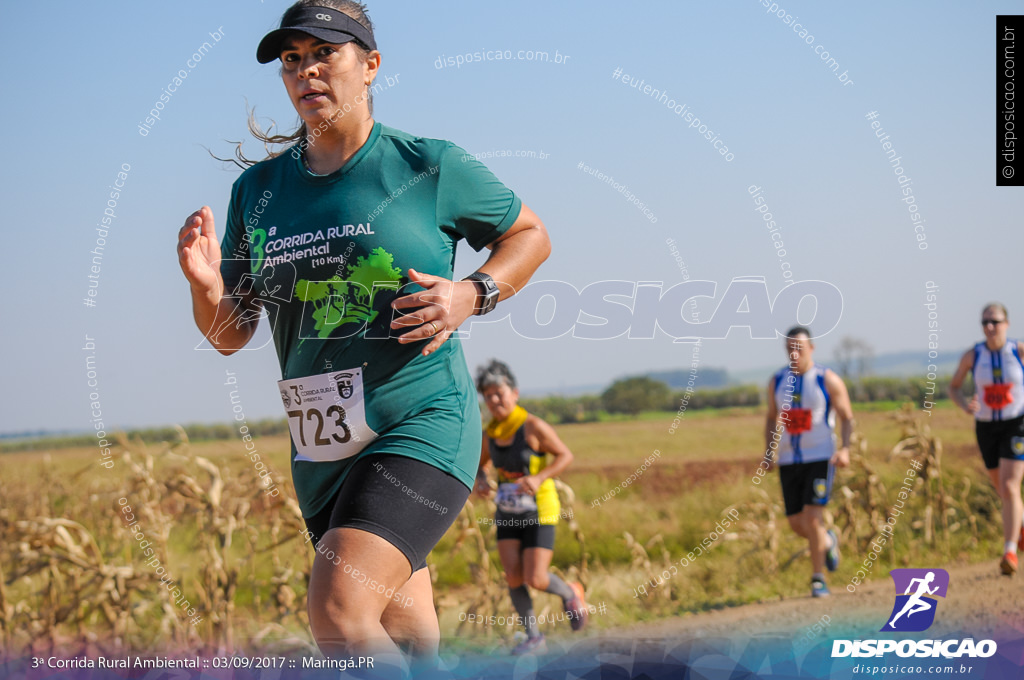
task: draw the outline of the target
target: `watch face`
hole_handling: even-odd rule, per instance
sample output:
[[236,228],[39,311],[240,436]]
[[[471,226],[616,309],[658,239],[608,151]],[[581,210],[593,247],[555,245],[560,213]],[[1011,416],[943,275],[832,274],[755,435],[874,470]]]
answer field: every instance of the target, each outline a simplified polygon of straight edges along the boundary
[[493,310],[496,306],[499,296],[499,291],[496,285],[492,283],[493,289],[487,291],[484,299],[483,306],[480,313],[485,314]]
[[481,306],[476,313],[480,316],[493,310],[496,306],[500,293],[498,288],[492,277],[486,274],[480,273],[475,273],[466,278],[482,285],[484,296]]

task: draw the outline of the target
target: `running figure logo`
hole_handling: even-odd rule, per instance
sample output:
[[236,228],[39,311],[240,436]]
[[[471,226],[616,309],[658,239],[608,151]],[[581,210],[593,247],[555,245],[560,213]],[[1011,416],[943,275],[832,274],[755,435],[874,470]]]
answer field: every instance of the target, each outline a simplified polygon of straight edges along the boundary
[[895,569],[890,572],[895,584],[897,595],[891,616],[881,631],[919,632],[928,629],[933,623],[936,611],[937,600],[931,596],[946,597],[949,581],[948,572],[942,569]]

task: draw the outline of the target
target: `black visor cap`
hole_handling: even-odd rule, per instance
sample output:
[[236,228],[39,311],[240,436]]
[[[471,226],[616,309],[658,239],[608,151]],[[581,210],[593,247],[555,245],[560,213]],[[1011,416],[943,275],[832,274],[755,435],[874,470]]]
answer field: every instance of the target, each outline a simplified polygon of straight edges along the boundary
[[279,58],[283,44],[290,31],[301,31],[327,43],[340,44],[355,41],[368,51],[377,49],[372,33],[356,20],[340,11],[324,7],[302,7],[286,14],[282,19],[280,28],[270,32],[261,41],[257,50],[258,63],[265,64]]

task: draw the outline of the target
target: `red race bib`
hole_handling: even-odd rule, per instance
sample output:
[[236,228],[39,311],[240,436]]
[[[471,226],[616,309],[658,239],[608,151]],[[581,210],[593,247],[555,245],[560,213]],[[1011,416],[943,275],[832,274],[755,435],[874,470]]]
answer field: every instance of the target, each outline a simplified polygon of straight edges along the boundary
[[999,410],[1006,407],[1014,401],[1010,393],[1012,384],[1002,383],[1004,384],[992,384],[984,386],[984,401],[987,406],[994,410]]
[[783,419],[786,425],[787,432],[794,435],[803,433],[811,430],[812,424],[812,412],[810,409],[792,408],[783,414]]

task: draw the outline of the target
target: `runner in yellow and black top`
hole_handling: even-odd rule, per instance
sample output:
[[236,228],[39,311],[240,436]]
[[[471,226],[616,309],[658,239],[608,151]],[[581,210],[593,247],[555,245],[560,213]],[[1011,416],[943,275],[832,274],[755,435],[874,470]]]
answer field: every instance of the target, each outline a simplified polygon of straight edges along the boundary
[[[515,380],[506,364],[494,361],[478,371],[477,388],[493,418],[487,428],[482,449],[477,491],[484,494],[491,493],[484,474],[489,462],[496,470],[498,485],[495,522],[497,528],[498,548],[513,604],[526,629],[527,639],[513,650],[513,654],[542,653],[547,649],[544,637],[538,630],[532,602],[527,586],[560,596],[573,630],[580,630],[586,624],[587,612],[582,585],[576,583],[568,584],[549,570],[553,554],[555,528],[562,512],[553,479],[566,470],[574,457],[547,422],[528,413],[517,403],[519,395]],[[549,466],[548,454],[554,459]]]

